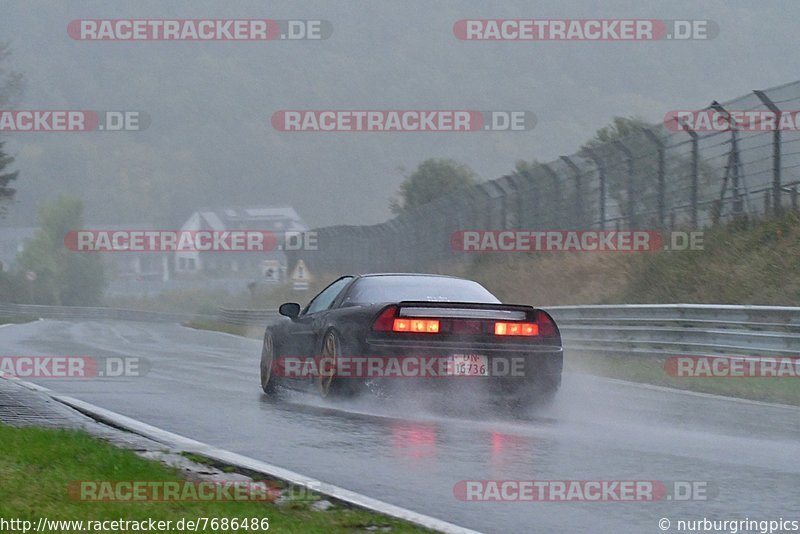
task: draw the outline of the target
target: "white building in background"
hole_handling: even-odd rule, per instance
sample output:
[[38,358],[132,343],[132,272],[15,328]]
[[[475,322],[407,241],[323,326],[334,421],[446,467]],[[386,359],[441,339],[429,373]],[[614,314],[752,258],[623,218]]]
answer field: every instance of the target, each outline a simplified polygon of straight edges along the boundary
[[233,230],[266,231],[275,235],[278,240],[278,245],[274,250],[267,252],[232,252],[210,251],[178,252],[174,254],[174,272],[181,275],[204,274],[220,277],[239,277],[268,282],[281,282],[287,279],[287,258],[283,250],[284,238],[287,233],[298,233],[308,231],[307,226],[291,206],[262,206],[260,207],[237,207],[203,208],[193,213],[181,227],[181,231],[229,231]]
[[[246,291],[252,283],[287,283],[294,265],[288,265],[284,239],[287,232],[296,236],[309,230],[294,209],[288,206],[202,208],[193,213],[182,226],[180,230],[210,230],[214,231],[251,230],[271,232],[277,239],[277,245],[273,251],[188,252],[144,251],[99,253],[104,262],[108,286],[106,291],[108,295],[145,296],[158,294],[164,291],[176,291],[201,287],[207,289],[219,289],[231,293]],[[15,270],[17,256],[34,237],[39,228],[33,227],[0,228],[0,271]],[[164,230],[161,226],[138,224],[87,224],[81,229],[111,232],[128,230],[145,231]]]

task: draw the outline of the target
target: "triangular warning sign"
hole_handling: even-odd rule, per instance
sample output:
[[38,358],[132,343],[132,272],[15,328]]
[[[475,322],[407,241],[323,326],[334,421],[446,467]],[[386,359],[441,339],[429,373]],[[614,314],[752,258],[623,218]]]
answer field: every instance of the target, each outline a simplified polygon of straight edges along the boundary
[[308,270],[303,260],[299,259],[295,265],[290,275],[290,280],[295,281],[302,281],[309,282],[313,280],[313,277]]

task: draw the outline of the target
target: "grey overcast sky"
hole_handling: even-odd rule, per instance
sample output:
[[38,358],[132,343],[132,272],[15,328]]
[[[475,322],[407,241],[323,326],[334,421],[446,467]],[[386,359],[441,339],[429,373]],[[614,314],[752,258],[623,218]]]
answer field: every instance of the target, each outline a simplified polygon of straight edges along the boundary
[[[9,133],[2,136],[20,171],[18,198],[4,225],[34,224],[37,205],[61,191],[83,198],[90,222],[181,222],[195,206],[291,204],[310,225],[373,223],[389,218],[387,202],[403,178],[398,166],[411,169],[428,157],[449,157],[469,165],[485,180],[510,172],[518,159],[547,161],[572,152],[615,116],[637,115],[656,122],[670,109],[697,107],[800,78],[800,57],[795,39],[800,1],[655,0],[454,2],[341,0],[284,2],[139,1],[134,3],[5,1],[1,9],[0,40],[11,45],[12,54],[4,67],[24,73],[27,83],[16,109],[144,110],[153,119],[150,127],[142,132]],[[421,133],[285,133],[272,129],[270,115],[280,109],[439,109],[530,110],[538,116],[538,126],[527,132]],[[453,22],[463,18],[616,18],[711,19],[720,27],[718,37],[703,41],[609,42],[466,42],[453,36]],[[333,36],[321,41],[221,42],[106,42],[70,40],[66,27],[72,19],[236,18],[323,19],[332,23]]]

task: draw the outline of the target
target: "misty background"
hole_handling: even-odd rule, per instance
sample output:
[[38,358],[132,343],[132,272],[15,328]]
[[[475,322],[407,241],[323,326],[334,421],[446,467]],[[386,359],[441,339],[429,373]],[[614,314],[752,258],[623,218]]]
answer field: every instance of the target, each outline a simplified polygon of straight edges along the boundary
[[[799,78],[800,57],[785,37],[795,34],[800,5],[793,1],[613,1],[603,3],[555,1],[490,3],[473,1],[453,3],[360,1],[271,3],[254,2],[139,2],[135,4],[28,2],[4,3],[0,20],[0,38],[13,50],[6,67],[25,74],[25,91],[13,106],[17,109],[143,110],[153,119],[148,129],[140,132],[10,133],[3,137],[20,173],[15,200],[2,224],[6,226],[33,226],[39,204],[63,191],[80,197],[86,207],[86,222],[179,225],[199,206],[290,204],[310,226],[377,223],[391,216],[387,202],[403,179],[401,167],[410,171],[428,157],[448,157],[470,166],[484,181],[510,172],[516,160],[549,160],[574,151],[615,116],[636,116],[657,123],[669,109],[696,108]],[[289,133],[274,131],[268,119],[279,109],[436,109],[531,110],[539,117],[536,128],[528,132],[420,133]],[[622,18],[711,19],[719,25],[720,34],[710,41],[606,42],[464,42],[453,37],[452,24],[462,18]],[[70,20],[85,18],[236,18],[325,19],[333,24],[332,38],[321,41],[215,42],[108,42],[71,40],[65,30]]]

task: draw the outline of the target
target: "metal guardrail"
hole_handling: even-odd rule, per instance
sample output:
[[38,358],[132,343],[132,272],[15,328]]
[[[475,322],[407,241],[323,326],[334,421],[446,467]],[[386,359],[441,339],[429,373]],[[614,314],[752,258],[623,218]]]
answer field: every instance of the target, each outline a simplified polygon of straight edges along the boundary
[[[647,356],[695,355],[788,356],[800,356],[800,307],[669,304],[665,305],[593,305],[546,307],[560,326],[565,349],[569,352],[635,354]],[[218,319],[227,324],[262,326],[280,317],[276,309],[242,309],[220,308],[218,316],[171,313],[101,307],[69,307],[0,303],[0,314],[20,314],[44,318],[136,321],[155,322],[179,322],[196,318]]]
[[64,319],[80,319],[161,322],[178,322],[200,318],[214,318],[214,316],[149,311],[103,307],[83,307],[36,305],[28,305],[8,303],[0,303],[0,315],[28,315],[39,318]]
[[256,325],[264,325],[268,322],[275,319],[279,316],[277,309],[237,309],[219,308],[219,317],[226,324],[251,326]]
[[614,305],[568,306],[547,308],[560,327],[565,349],[571,352],[627,353],[655,356],[686,355],[800,356],[800,307],[671,304],[667,305]]
[[[544,308],[553,315],[560,327],[565,348],[568,352],[636,354],[653,356],[690,355],[800,356],[800,307],[667,304],[669,305],[593,305],[550,307]],[[220,309],[220,317],[225,323],[241,325],[263,325],[277,317],[277,310],[248,310]]]

